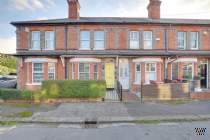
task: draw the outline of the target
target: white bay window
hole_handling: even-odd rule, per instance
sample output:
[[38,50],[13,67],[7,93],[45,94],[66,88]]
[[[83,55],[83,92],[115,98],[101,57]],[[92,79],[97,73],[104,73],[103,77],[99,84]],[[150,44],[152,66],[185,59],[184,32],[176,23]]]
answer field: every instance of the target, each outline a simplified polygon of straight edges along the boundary
[[80,63],[79,64],[79,80],[90,80],[90,64]]
[[43,63],[33,63],[33,75],[32,73],[33,77],[33,83],[37,84],[41,84],[41,83],[44,79],[44,72]]
[[183,79],[186,80],[192,80],[193,78],[194,73],[193,75],[194,69],[194,65],[191,63],[187,63],[189,64],[184,64],[183,69]]
[[98,64],[94,64],[94,80],[98,80]]
[[48,63],[48,80],[55,80],[55,63]]
[[141,64],[136,64],[135,67],[135,84],[141,84]]
[[156,81],[157,80],[156,67],[156,63],[146,63],[145,66],[146,64],[146,69],[145,74],[146,72],[145,77],[145,79],[146,83],[150,83],[150,81]]

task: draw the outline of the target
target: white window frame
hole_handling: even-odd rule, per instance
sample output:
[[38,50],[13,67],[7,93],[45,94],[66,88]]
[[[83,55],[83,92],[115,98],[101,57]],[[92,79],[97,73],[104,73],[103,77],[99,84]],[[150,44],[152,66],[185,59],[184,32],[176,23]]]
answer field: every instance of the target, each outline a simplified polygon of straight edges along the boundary
[[[192,80],[194,77],[194,63],[186,63],[188,64],[184,64],[183,67],[183,80],[184,78],[184,66],[187,65],[187,73],[189,73],[189,65],[193,66],[192,67]],[[184,80],[188,80],[190,79],[186,79]]]
[[[54,31],[46,31],[45,34],[45,50],[55,50],[55,35]],[[48,46],[48,42],[51,42],[53,44],[52,48],[49,48]],[[52,39],[47,39],[47,35],[49,33],[51,37],[51,33],[52,35]]]
[[72,64],[72,80],[75,80],[76,79],[75,72],[75,64],[74,63],[70,63]]
[[[99,71],[99,67],[98,64],[95,64],[93,65],[94,69],[93,67],[94,71],[93,74],[94,72],[94,78],[93,76],[94,80],[99,80],[98,79],[99,77],[98,73]],[[97,66],[97,71],[95,71],[95,66]],[[97,77],[96,79],[95,78],[95,73]]]
[[[129,47],[130,49],[139,49],[140,48],[140,40],[139,40],[139,36],[140,36],[139,31],[131,31],[129,32],[129,45],[130,47]],[[134,42],[138,44],[137,46],[132,46],[132,42]],[[135,35],[135,34],[137,34]],[[137,36],[135,37],[135,36]]]
[[[94,34],[94,50],[104,50],[105,48],[105,32],[103,31],[95,31]],[[103,34],[103,38],[99,39],[97,39],[96,35],[97,37],[97,33],[102,33]],[[96,44],[98,43],[96,42],[101,42],[103,44],[103,48],[98,48]]]
[[[198,50],[199,46],[199,32],[195,31],[196,32],[190,32],[190,49],[193,50]],[[196,48],[192,48],[192,44],[193,46],[192,42],[193,40],[192,39],[192,34],[195,33],[196,33]],[[194,39],[194,41],[195,41],[195,40]]]
[[[136,63],[135,66],[135,83],[133,84],[141,84],[141,77],[142,79],[141,74],[141,63]],[[140,77],[139,81],[137,81],[137,73],[139,73]],[[137,67],[139,64],[140,68],[140,71],[137,71]]]
[[[32,65],[32,84],[35,85],[41,85],[43,80],[44,80],[44,63],[37,62],[33,62]],[[40,74],[41,72],[43,74],[43,78],[41,82],[34,82],[34,72],[35,74],[34,69],[34,64],[42,64],[42,71],[38,72],[35,72]]]
[[[149,50],[153,49],[153,32],[151,31],[144,31],[144,47],[145,50]],[[151,48],[145,48],[147,47],[146,44],[145,46],[146,42],[151,42]],[[146,33],[150,33],[151,37],[150,35],[150,38],[146,38],[146,34],[145,36]]]
[[[90,45],[90,31],[83,30],[85,31],[80,31],[80,50],[91,50]],[[82,36],[83,33],[88,33],[89,34],[89,38],[87,39],[83,39]],[[86,48],[82,48],[82,42],[88,42],[88,47]]]
[[[41,50],[40,37],[40,31],[31,31],[31,45],[30,50]],[[38,40],[35,40],[34,38],[34,34],[37,33],[38,33]],[[39,42],[36,44],[40,45],[36,48],[34,46],[34,42]]]
[[[56,75],[55,75],[55,63],[48,63],[48,80],[55,80],[57,78],[55,77]],[[53,79],[50,79],[50,77],[49,76],[50,74],[53,74],[53,76],[54,78]],[[50,65],[53,65],[53,70],[52,69],[50,69]],[[52,68],[52,67],[51,68]],[[51,71],[52,70],[52,71]]]
[[[186,49],[186,48],[187,42],[186,44],[187,40],[186,42],[187,38],[187,33],[183,31],[179,31],[178,33],[177,31],[177,48],[182,50]],[[182,42],[183,40],[184,44],[183,46],[178,44],[180,43],[178,42]],[[180,35],[181,33],[181,37]]]
[[[79,75],[78,79],[81,80],[80,78],[80,74],[83,73],[83,74],[88,73],[89,75],[88,79],[86,80],[90,80],[90,64],[86,63],[79,63],[78,66],[78,74],[79,72],[78,77]],[[80,72],[80,64],[88,65],[89,67],[89,71],[87,72]],[[84,67],[85,69],[85,66]]]
[[[171,63],[171,80],[175,80],[173,78],[173,66],[176,62],[175,63]],[[178,67],[177,73],[178,75],[177,79],[175,79],[176,81],[179,77],[179,72],[180,74],[179,70],[180,68],[179,67],[179,63],[177,63]]]
[[[155,80],[154,81],[158,80],[157,79],[157,63],[152,62],[149,62],[145,63],[145,81],[147,85],[149,81],[150,83],[150,79],[147,83],[146,79],[147,81],[146,77],[147,73],[155,73]],[[147,71],[147,64],[154,64],[155,66],[155,71]]]
[[106,76],[105,71],[105,65],[106,64],[102,63],[102,80],[105,80],[105,74]]

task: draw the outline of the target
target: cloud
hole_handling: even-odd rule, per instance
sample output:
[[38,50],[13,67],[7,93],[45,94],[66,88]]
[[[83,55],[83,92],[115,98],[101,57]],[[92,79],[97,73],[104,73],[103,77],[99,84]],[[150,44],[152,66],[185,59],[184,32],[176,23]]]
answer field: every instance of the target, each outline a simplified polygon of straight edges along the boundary
[[[80,0],[80,3],[82,7],[81,10],[81,15],[84,16],[94,16],[98,17],[102,16],[123,17],[146,17],[148,16],[147,11],[147,5],[149,4],[149,0],[98,0]],[[189,18],[206,19],[210,19],[210,0],[160,0],[162,1],[161,10],[161,17],[164,18]],[[93,8],[93,4],[94,2],[94,6]]]
[[8,3],[11,8],[15,8],[15,9],[23,11],[24,10],[29,10],[33,11],[43,9],[49,8],[53,6],[55,6],[54,0],[9,0],[9,2]]
[[35,20],[48,20],[48,18],[46,17],[40,17]]
[[10,54],[14,54],[16,51],[16,38],[14,37],[11,37],[7,38],[0,38],[0,53]]
[[190,18],[205,19],[209,19],[210,17],[210,8],[209,10],[210,4],[210,0],[190,0],[192,1],[186,0],[175,0],[177,1],[171,0],[162,0],[161,12],[162,16],[162,17],[169,18]]

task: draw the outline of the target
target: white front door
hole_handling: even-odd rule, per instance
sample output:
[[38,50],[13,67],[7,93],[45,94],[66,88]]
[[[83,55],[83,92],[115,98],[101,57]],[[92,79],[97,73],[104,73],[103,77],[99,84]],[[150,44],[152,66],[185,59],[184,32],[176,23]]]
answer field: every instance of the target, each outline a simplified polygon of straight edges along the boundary
[[120,59],[119,62],[119,80],[121,84],[123,89],[129,89],[129,63],[128,59]]

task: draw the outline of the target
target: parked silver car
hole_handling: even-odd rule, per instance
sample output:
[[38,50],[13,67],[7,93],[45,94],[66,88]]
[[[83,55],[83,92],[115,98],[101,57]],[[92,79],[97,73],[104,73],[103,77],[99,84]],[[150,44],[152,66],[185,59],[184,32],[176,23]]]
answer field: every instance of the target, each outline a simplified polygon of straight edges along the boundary
[[17,84],[17,76],[15,75],[9,75],[7,76],[0,76],[0,88],[16,88]]

